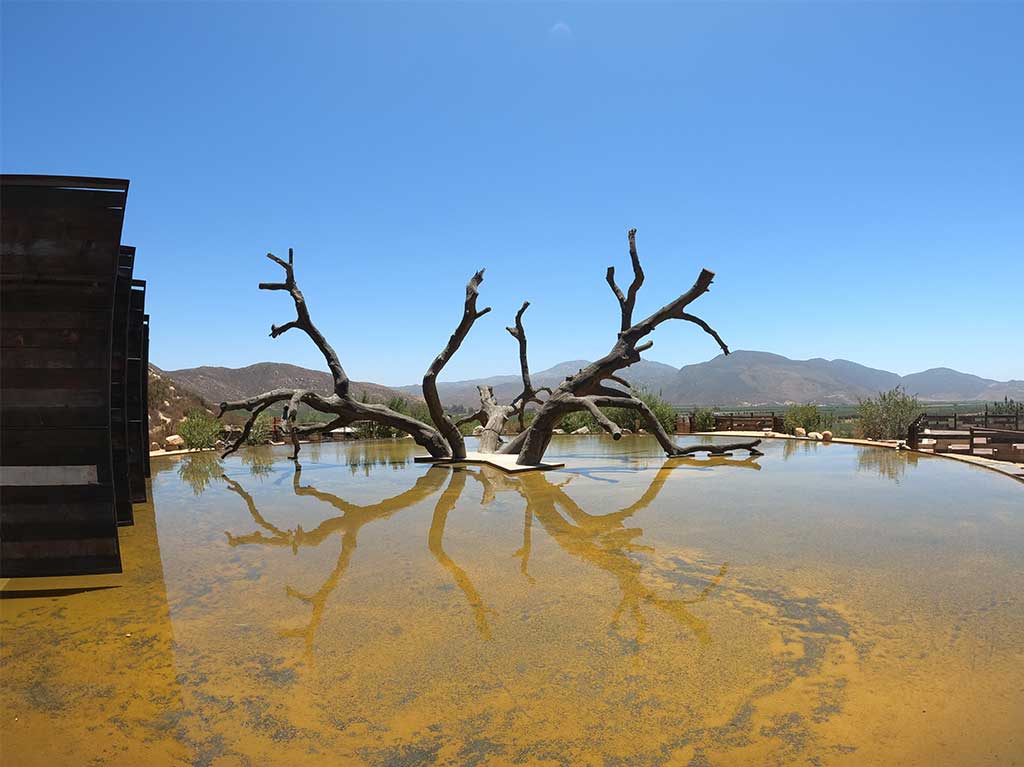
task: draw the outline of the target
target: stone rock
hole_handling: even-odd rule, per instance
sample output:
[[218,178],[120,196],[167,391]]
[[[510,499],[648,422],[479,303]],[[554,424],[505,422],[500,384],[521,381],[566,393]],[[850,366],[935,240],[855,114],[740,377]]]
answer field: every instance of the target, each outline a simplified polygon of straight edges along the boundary
[[480,425],[476,425],[472,431],[472,436],[478,437],[482,435],[484,428]]
[[637,433],[640,434],[646,434],[647,432],[647,430],[642,428],[640,429],[638,429]]
[[626,428],[622,428],[621,431],[624,435],[633,433],[630,429]]
[[222,449],[226,447],[226,443],[223,440],[219,439],[215,441],[215,447],[219,449]]
[[589,428],[585,427],[580,427],[580,428],[572,432],[572,434],[577,435],[586,435],[590,434]]
[[179,435],[175,434],[166,437],[164,441],[165,449],[169,451],[174,450],[183,449],[185,445],[185,440]]
[[824,441],[831,441],[833,437],[833,433],[827,430],[822,432],[822,437]]
[[161,448],[160,443],[156,442],[151,442],[150,449],[152,451],[160,450]]
[[557,428],[556,428],[552,430],[552,434],[563,435],[566,433],[563,429]]
[[817,432],[810,432],[807,436],[812,439],[818,440],[822,440],[823,439],[823,435],[821,433]]
[[794,435],[798,437],[807,437],[807,432],[804,428],[800,427],[796,427],[794,430]]

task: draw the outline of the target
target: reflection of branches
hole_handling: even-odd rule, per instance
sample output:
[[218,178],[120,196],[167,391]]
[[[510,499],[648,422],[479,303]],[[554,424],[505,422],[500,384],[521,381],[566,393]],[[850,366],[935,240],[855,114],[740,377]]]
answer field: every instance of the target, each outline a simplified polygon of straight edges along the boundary
[[258,544],[290,547],[295,554],[301,546],[317,546],[336,532],[342,536],[342,545],[337,562],[325,581],[315,592],[308,594],[286,585],[286,594],[309,605],[312,609],[310,619],[305,627],[281,632],[284,637],[304,637],[307,654],[311,654],[316,630],[322,620],[327,599],[337,586],[348,567],[357,546],[357,533],[368,522],[389,517],[398,511],[422,501],[440,488],[448,472],[445,468],[432,467],[416,481],[412,488],[376,504],[361,506],[347,502],[335,495],[319,491],[312,487],[300,485],[301,466],[297,463],[293,479],[293,491],[298,496],[309,496],[329,504],[340,511],[341,515],[325,521],[312,530],[306,531],[299,525],[294,529],[282,530],[265,519],[257,509],[253,500],[237,483],[225,477],[229,488],[243,498],[255,522],[270,535],[258,531],[247,535],[237,536],[226,533],[229,545]]
[[[701,569],[698,575],[707,582],[697,596],[687,599],[665,597],[643,581],[646,561],[642,555],[656,553],[653,548],[637,543],[643,529],[626,527],[624,522],[655,501],[673,470],[729,465],[760,469],[753,458],[740,461],[720,457],[707,460],[676,458],[666,460],[638,501],[610,514],[591,514],[583,510],[563,489],[573,478],[572,474],[559,484],[551,481],[540,471],[512,476],[488,466],[452,470],[451,480],[437,501],[428,536],[428,549],[443,568],[449,572],[470,605],[478,631],[485,640],[491,637],[488,608],[466,573],[444,550],[443,537],[447,519],[463,493],[467,475],[483,485],[482,507],[494,500],[498,492],[516,491],[525,501],[523,545],[514,555],[522,560],[520,570],[533,584],[535,580],[528,572],[534,518],[562,549],[612,575],[618,582],[622,597],[614,610],[611,626],[619,632],[623,615],[630,614],[637,627],[637,640],[642,641],[647,623],[642,607],[651,606],[690,631],[704,644],[711,640],[706,623],[689,612],[686,606],[705,601],[726,574],[727,564],[716,570]],[[282,636],[304,638],[307,654],[311,654],[316,631],[322,620],[327,600],[348,569],[357,546],[358,531],[369,522],[385,518],[423,500],[440,489],[449,471],[448,467],[432,466],[409,490],[373,505],[361,506],[300,483],[301,468],[297,463],[292,485],[296,495],[316,498],[342,512],[307,532],[299,525],[292,529],[281,529],[262,516],[250,495],[238,483],[225,476],[228,489],[241,497],[260,530],[239,537],[226,532],[229,545],[256,544],[289,547],[296,554],[300,546],[317,546],[336,532],[343,538],[337,562],[317,591],[306,593],[286,585],[286,594],[311,606],[310,620],[304,627],[282,631]]]
[[443,550],[443,535],[448,514],[455,506],[465,487],[466,471],[455,469],[448,487],[442,494],[436,505],[428,537],[428,547],[435,558],[451,575],[464,594],[473,611],[478,630],[484,639],[491,639],[491,633],[486,614],[493,611],[486,607],[465,571],[454,562]]
[[637,639],[642,641],[647,622],[642,610],[643,605],[650,605],[691,631],[703,644],[711,641],[706,623],[690,613],[686,606],[704,601],[727,573],[726,563],[709,577],[708,583],[696,597],[691,599],[672,599],[662,596],[640,580],[645,567],[634,555],[643,552],[654,553],[652,548],[638,544],[635,539],[642,535],[642,529],[625,527],[625,521],[651,504],[660,493],[673,470],[690,467],[702,468],[711,465],[733,465],[760,470],[753,457],[740,461],[723,458],[704,460],[673,458],[665,462],[641,497],[632,504],[616,512],[599,515],[588,514],[562,490],[565,483],[554,484],[541,472],[532,472],[517,476],[506,475],[485,465],[471,475],[484,485],[484,506],[499,490],[515,490],[526,500],[523,547],[515,553],[522,558],[521,571],[533,582],[527,572],[531,545],[530,526],[535,516],[547,532],[567,552],[615,576],[623,596],[613,614],[612,627],[618,632],[622,615],[628,611],[637,626]]
[[528,566],[529,556],[532,547],[531,532],[533,515],[528,505],[524,512],[523,545],[520,549],[515,552],[513,556],[521,559],[520,571],[527,579],[532,584],[536,582],[535,578],[528,573]]

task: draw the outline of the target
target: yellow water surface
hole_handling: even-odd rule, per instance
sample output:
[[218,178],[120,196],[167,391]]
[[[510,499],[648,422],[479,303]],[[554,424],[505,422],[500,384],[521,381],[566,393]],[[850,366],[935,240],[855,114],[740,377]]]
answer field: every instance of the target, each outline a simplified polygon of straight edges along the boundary
[[1024,765],[1024,486],[1006,477],[953,461],[858,446],[769,441],[762,458],[664,459],[652,439],[556,438],[549,456],[566,462],[565,470],[509,475],[490,467],[432,467],[412,462],[418,450],[409,440],[309,445],[294,464],[284,449],[256,448],[221,462],[209,453],[153,460],[152,503],[136,507],[136,525],[121,531],[125,574],[98,586],[86,578],[5,584],[0,603],[0,759],[3,765],[332,765],[624,765]]

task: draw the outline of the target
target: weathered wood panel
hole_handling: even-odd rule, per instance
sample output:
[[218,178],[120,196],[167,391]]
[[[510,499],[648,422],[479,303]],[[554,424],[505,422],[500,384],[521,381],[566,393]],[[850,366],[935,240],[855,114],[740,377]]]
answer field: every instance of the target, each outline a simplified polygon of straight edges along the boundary
[[146,502],[145,463],[148,452],[148,412],[143,393],[145,371],[143,367],[144,343],[145,280],[133,280],[131,289],[128,322],[126,370],[126,398],[129,495],[132,503]]
[[121,570],[115,514],[115,481],[111,438],[113,314],[121,231],[129,182],[121,180],[38,176],[4,176],[0,178],[0,338],[0,379],[3,389],[0,429],[0,576],[7,577],[117,572]]
[[144,474],[146,478],[151,478],[151,471],[149,449],[149,418],[148,395],[149,365],[149,348],[150,318],[148,314],[143,314],[143,351],[141,381],[142,390],[141,397],[143,410],[144,458]]
[[135,247],[120,246],[114,296],[110,366],[110,418],[115,507],[115,512],[118,525],[123,526],[133,524],[132,505],[129,476],[129,432],[127,408],[127,361],[131,295],[135,253]]

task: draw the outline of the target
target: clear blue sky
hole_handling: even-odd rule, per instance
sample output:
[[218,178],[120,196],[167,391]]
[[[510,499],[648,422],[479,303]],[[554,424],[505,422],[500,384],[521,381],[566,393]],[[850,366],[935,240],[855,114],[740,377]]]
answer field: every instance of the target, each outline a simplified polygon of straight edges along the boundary
[[[503,330],[524,298],[533,369],[607,352],[617,329],[617,307],[602,277],[609,263],[628,273],[625,230],[634,225],[648,277],[637,313],[656,308],[690,286],[702,265],[718,273],[715,287],[692,308],[717,327],[733,348],[767,350],[793,357],[841,357],[904,374],[941,365],[996,378],[1024,378],[1024,4],[791,3],[635,5],[347,4],[20,4],[2,4],[2,165],[3,171],[114,176],[132,180],[123,242],[139,247],[137,273],[149,281],[153,362],[165,368],[275,360],[324,367],[308,339],[294,332],[272,341],[267,329],[294,317],[286,294],[257,291],[256,283],[280,276],[262,254],[296,248],[298,277],[317,321],[355,379],[395,384],[416,382],[459,320],[464,283],[476,268],[488,267],[480,303],[492,305],[445,374],[449,380],[516,371],[515,343]],[[691,324],[673,323],[658,330],[649,358],[681,366],[713,357],[716,345]]]

